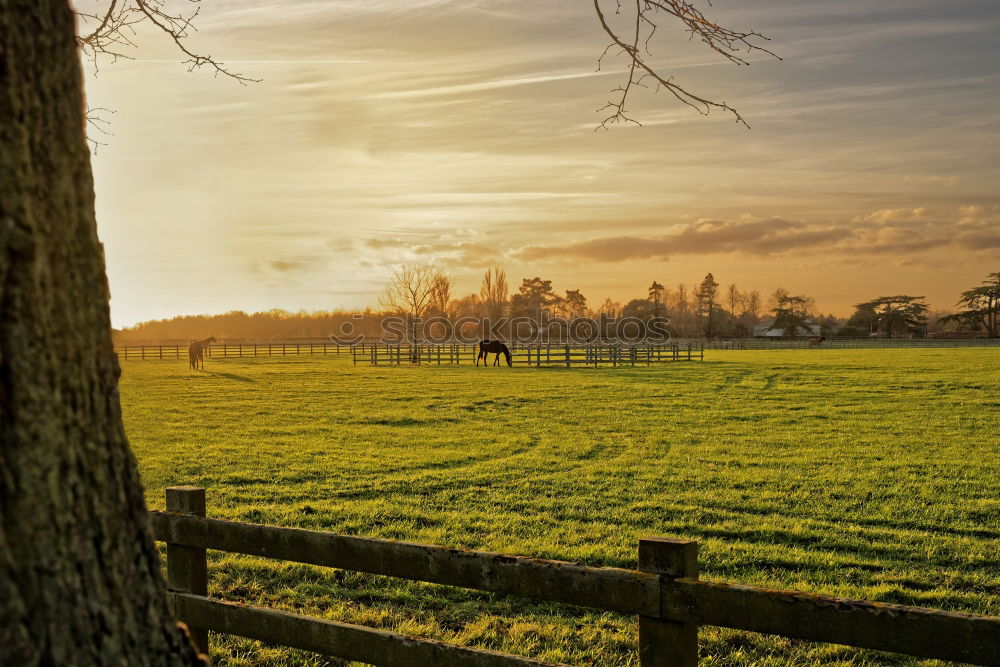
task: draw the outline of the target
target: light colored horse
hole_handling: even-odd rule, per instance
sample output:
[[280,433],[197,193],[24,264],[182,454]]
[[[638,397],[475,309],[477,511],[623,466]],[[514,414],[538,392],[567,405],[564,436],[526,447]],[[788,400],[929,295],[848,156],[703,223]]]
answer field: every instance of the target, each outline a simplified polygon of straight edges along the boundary
[[204,351],[208,348],[211,343],[216,342],[216,337],[210,337],[201,341],[192,341],[189,347],[189,363],[191,369],[198,369],[200,364],[201,369],[204,369]]

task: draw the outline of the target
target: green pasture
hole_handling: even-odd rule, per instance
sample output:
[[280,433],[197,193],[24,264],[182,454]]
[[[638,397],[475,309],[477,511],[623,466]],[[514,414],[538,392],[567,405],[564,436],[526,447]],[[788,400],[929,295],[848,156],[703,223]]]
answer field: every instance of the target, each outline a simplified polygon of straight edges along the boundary
[[[1000,615],[1000,349],[706,352],[706,361],[633,368],[353,367],[348,356],[206,360],[206,371],[188,371],[186,361],[124,361],[121,391],[125,421],[152,508],[163,508],[163,488],[184,483],[207,487],[210,516],[633,568],[640,536],[676,536],[700,541],[702,577],[881,601]],[[635,618],[368,575],[210,552],[210,591],[224,598],[578,665],[637,665]],[[705,665],[845,665],[932,664],[895,656],[704,627],[700,647]],[[344,663],[241,639],[215,637],[214,659],[224,665],[340,665]]]

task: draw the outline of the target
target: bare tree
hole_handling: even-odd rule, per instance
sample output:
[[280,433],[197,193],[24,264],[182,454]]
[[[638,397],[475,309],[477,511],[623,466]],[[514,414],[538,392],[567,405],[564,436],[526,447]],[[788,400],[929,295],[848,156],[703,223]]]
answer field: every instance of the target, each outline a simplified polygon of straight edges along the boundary
[[483,306],[479,294],[472,293],[452,301],[451,306],[453,314],[456,318],[477,317],[482,315]]
[[739,291],[738,287],[735,283],[729,285],[726,296],[730,314],[733,318],[738,317],[737,310],[742,306],[744,299],[744,295]]
[[760,293],[756,289],[748,292],[741,294],[741,311],[738,317],[740,323],[741,335],[751,335],[760,320],[762,306]]
[[759,320],[762,306],[760,292],[757,290],[752,290],[744,295],[744,307],[742,315],[744,315],[750,320],[751,324],[756,324]]
[[612,41],[598,59],[598,69],[610,52],[616,50],[626,58],[627,76],[625,82],[612,91],[614,98],[598,111],[608,110],[609,114],[598,127],[607,129],[610,124],[623,123],[641,124],[628,115],[626,104],[634,87],[653,87],[656,91],[665,90],[682,103],[705,115],[714,109],[731,113],[739,123],[749,127],[742,115],[727,103],[714,101],[690,92],[650,63],[650,44],[664,16],[680,22],[688,33],[691,40],[698,40],[730,62],[739,65],[750,65],[749,58],[755,51],[778,59],[774,53],[759,43],[769,39],[754,30],[741,31],[725,27],[707,18],[692,0],[615,0],[614,14],[618,20],[609,20],[601,3],[610,4],[610,0],[593,0],[596,13],[602,27]]
[[394,271],[379,298],[379,305],[384,311],[415,318],[423,317],[435,304],[442,275],[438,268],[430,264],[402,265]]
[[436,277],[433,284],[432,305],[433,310],[444,316],[448,315],[448,310],[449,306],[452,302],[452,283],[450,277],[440,272]]
[[689,290],[685,284],[679,283],[677,288],[673,302],[670,308],[671,316],[671,325],[678,334],[684,336],[693,334],[693,315],[689,295]]
[[483,277],[480,292],[480,297],[484,306],[487,316],[494,319],[502,317],[506,309],[510,292],[505,272],[501,267],[494,267],[493,269],[487,270]]
[[783,300],[790,296],[791,294],[789,290],[783,287],[777,287],[771,295],[768,302],[768,308],[772,310],[781,304]]
[[622,308],[622,304],[614,301],[609,297],[607,297],[596,312],[599,314],[603,314],[610,318],[617,318],[621,316]]

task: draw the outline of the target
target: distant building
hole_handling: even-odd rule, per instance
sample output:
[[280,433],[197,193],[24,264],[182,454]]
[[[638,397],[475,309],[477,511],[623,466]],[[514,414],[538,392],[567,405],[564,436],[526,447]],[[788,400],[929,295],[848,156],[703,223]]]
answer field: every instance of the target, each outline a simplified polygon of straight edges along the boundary
[[[773,319],[754,326],[753,333],[754,337],[773,337],[777,338],[785,335],[783,329],[768,329],[773,325],[774,321]],[[795,335],[800,336],[816,337],[821,336],[821,329],[820,325],[807,320],[808,333],[799,327]]]

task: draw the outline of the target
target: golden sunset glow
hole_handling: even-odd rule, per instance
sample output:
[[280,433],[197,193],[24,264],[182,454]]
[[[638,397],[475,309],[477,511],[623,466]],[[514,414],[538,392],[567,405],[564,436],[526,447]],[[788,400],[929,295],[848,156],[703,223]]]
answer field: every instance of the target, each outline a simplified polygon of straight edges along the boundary
[[723,22],[764,32],[781,61],[755,57],[751,67],[732,66],[666,23],[653,50],[658,64],[688,88],[737,107],[753,128],[749,131],[722,112],[703,117],[664,94],[639,91],[630,106],[641,125],[594,132],[610,90],[621,81],[624,61],[612,58],[595,68],[607,41],[588,2],[302,1],[244,2],[206,1],[190,43],[259,82],[243,86],[205,71],[187,72],[172,44],[145,29],[131,60],[86,67],[89,104],[109,108],[110,132],[94,158],[98,224],[108,263],[115,326],[181,314],[241,310],[362,308],[373,304],[395,265],[435,261],[455,277],[455,296],[477,291],[483,270],[501,264],[513,281],[540,274],[561,290],[579,288],[592,304],[643,296],[650,282],[693,284],[711,270],[719,282],[770,293],[777,286],[814,297],[819,311],[849,315],[853,304],[885,294],[925,294],[932,308],[952,308],[960,292],[999,268],[1000,236],[997,9],[989,3],[920,1],[881,3],[835,0],[716,3],[713,12]]

